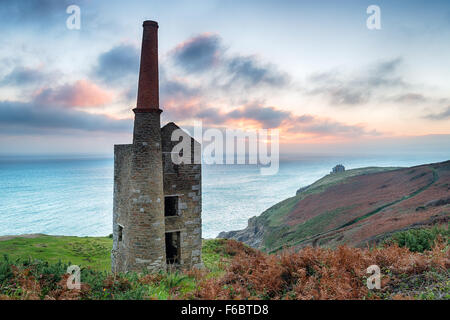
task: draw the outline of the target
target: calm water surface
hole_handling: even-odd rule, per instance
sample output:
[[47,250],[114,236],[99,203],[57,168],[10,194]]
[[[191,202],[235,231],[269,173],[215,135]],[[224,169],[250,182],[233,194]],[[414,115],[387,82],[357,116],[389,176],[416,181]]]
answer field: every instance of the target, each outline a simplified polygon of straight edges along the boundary
[[[0,235],[31,233],[43,233],[57,235],[102,236],[112,233],[113,159],[60,159],[0,158]],[[372,166],[409,166],[446,160],[450,159],[450,154],[434,154],[422,156],[407,155],[397,156],[361,156],[357,157],[329,156],[305,156],[293,161],[281,161],[278,174],[264,177],[256,166],[242,165],[203,165],[203,238],[215,237],[219,232],[245,228],[248,218],[259,214],[269,207],[286,198],[295,195],[296,190],[313,182],[328,173],[332,167],[338,163],[342,163],[348,168]]]

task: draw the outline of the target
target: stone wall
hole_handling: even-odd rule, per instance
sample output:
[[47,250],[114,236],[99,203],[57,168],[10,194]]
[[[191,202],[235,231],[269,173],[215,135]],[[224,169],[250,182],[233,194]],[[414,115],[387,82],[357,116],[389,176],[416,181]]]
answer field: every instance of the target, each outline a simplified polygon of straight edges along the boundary
[[[145,269],[152,271],[166,270],[164,210],[163,176],[161,146],[160,119],[159,111],[141,112],[136,111],[134,129],[133,144],[129,147],[131,151],[129,157],[122,157],[123,159],[127,158],[129,163],[129,175],[118,173],[118,180],[114,182],[120,188],[126,186],[127,190],[120,191],[115,194],[115,203],[117,207],[116,222],[114,226],[114,237],[117,243],[113,252],[113,271],[141,271]],[[123,222],[122,241],[118,241],[119,221]],[[125,165],[122,166],[118,171],[123,172]],[[127,179],[128,183],[121,180]]]
[[128,144],[129,145],[114,145],[114,180],[113,213],[113,247],[111,255],[112,265],[112,271],[115,272],[123,271],[125,266],[126,254],[126,249],[123,241],[119,241],[119,227],[122,227],[126,225],[128,220],[128,207],[130,184],[129,185],[130,175],[130,165],[131,161],[132,145]]
[[183,136],[191,141],[191,160],[192,164],[174,164],[171,158],[173,147],[179,142],[170,140],[173,131],[180,128],[171,122],[162,128],[163,159],[164,175],[164,192],[165,196],[178,196],[178,205],[179,211],[177,216],[173,216],[165,217],[165,226],[166,232],[174,232],[179,231],[181,235],[181,255],[180,264],[181,268],[202,267],[201,252],[201,244],[202,246],[201,231],[202,224],[201,217],[202,204],[201,201],[201,164],[194,164],[194,150],[199,150],[200,145],[188,135]]
[[[135,125],[133,145],[115,145],[114,185],[112,272],[141,271],[145,269],[152,271],[166,270],[166,245],[165,241],[166,233],[173,232],[180,232],[179,263],[173,267],[186,269],[202,266],[201,253],[201,164],[183,164],[177,165],[172,162],[171,152],[176,142],[171,142],[171,133],[179,127],[172,123],[157,131],[153,128],[159,128],[159,113],[153,112],[137,112],[135,119]],[[175,216],[164,216],[164,196],[177,196],[178,211]],[[199,144],[186,134],[185,138],[190,139],[192,146],[191,158],[193,162],[194,151]]]

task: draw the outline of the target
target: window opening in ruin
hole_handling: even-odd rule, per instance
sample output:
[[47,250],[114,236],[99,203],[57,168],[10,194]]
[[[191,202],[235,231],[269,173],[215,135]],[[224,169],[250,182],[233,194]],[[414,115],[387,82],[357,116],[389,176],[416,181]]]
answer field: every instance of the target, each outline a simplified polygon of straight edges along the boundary
[[166,196],[165,199],[165,216],[174,216],[178,215],[178,196]]
[[166,260],[167,264],[179,264],[180,262],[180,233],[179,231],[177,232],[170,232],[165,234],[166,250]]
[[119,225],[118,228],[118,240],[119,242],[122,241],[123,230],[123,226]]

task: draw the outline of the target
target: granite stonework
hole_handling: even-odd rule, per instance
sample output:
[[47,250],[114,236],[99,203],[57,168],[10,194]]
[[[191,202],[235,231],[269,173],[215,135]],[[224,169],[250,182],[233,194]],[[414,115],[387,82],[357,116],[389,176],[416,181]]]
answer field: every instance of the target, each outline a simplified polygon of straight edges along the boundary
[[178,143],[171,140],[172,131],[181,129],[172,122],[162,128],[162,151],[164,178],[164,196],[173,196],[177,198],[177,214],[174,216],[169,216],[165,218],[165,228],[166,232],[180,232],[181,236],[181,249],[180,264],[189,267],[200,267],[202,263],[201,256],[201,230],[202,226],[201,213],[202,209],[201,196],[201,164],[195,164],[194,150],[199,152],[200,144],[184,132],[184,138],[191,140],[191,156],[188,164],[175,164],[172,160],[172,152],[174,145]]

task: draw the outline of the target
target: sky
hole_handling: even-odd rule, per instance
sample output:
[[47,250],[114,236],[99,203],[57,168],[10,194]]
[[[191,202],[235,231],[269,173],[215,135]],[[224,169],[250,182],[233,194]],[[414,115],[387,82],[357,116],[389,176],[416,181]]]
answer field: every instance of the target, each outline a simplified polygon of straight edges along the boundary
[[[0,4],[0,155],[27,154],[92,154],[113,155],[113,144],[130,143],[136,98],[143,20],[156,20],[159,24],[160,100],[163,124],[173,120],[181,126],[190,127],[195,120],[202,120],[204,128],[280,129],[280,152],[288,154],[313,153],[446,152],[450,147],[450,1],[346,1],[271,1],[267,0],[181,1],[20,0],[2,0]],[[67,28],[66,21],[70,15],[65,11],[71,4],[80,7],[80,30]],[[371,4],[380,7],[380,29],[368,29],[366,22],[370,15],[366,10]]]

